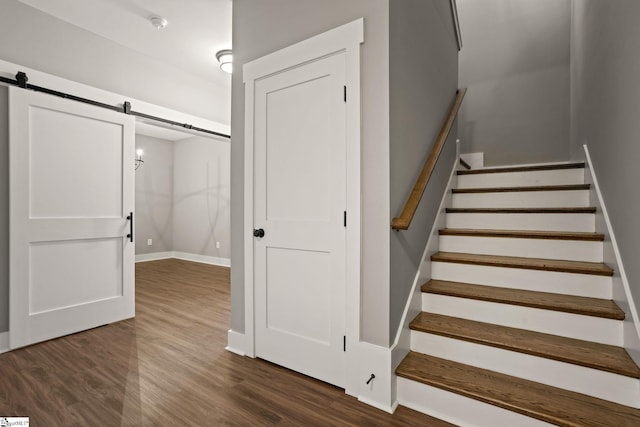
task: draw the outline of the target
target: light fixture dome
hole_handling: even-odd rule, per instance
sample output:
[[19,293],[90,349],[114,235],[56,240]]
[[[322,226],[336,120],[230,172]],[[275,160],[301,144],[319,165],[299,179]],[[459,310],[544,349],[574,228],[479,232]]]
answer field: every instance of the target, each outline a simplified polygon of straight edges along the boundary
[[152,26],[158,30],[163,29],[168,25],[168,21],[164,18],[160,16],[150,16],[149,20]]
[[220,68],[225,72],[231,74],[233,70],[233,58],[232,51],[227,49],[228,50],[222,50],[216,53],[216,58],[220,64]]

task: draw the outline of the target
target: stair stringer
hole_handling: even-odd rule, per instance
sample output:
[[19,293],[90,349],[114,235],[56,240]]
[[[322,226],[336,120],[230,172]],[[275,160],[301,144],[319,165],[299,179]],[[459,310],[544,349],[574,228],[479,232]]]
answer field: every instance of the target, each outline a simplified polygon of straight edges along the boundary
[[606,208],[591,159],[587,144],[583,145],[585,157],[585,183],[591,184],[590,197],[590,203],[597,208],[595,223],[595,231],[604,234],[605,238],[604,245],[604,262],[614,268],[614,275],[612,279],[612,293],[613,299],[626,315],[623,325],[623,345],[636,364],[640,365],[640,320],[636,305],[633,299],[612,226]]
[[391,347],[392,397],[397,403],[397,377],[395,373],[396,369],[409,352],[411,344],[411,331],[409,327],[410,322],[422,311],[422,296],[421,285],[431,277],[431,255],[439,251],[439,230],[446,227],[446,207],[450,206],[452,199],[452,190],[457,184],[457,170],[459,170],[459,152],[457,152],[446,188],[444,190],[442,198],[422,256],[422,260],[414,279],[413,283],[394,342]]

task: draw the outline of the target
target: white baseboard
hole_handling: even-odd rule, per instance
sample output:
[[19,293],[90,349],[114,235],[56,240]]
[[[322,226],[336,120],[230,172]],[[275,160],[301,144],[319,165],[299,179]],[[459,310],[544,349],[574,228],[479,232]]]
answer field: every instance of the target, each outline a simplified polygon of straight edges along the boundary
[[173,251],[173,258],[196,262],[213,265],[228,267],[230,267],[230,258],[224,258],[195,254]]
[[9,351],[9,332],[0,332],[0,353],[3,353]]
[[172,258],[207,264],[219,266],[230,267],[230,258],[223,258],[175,251],[168,251],[166,252],[161,252],[145,254],[140,254],[135,256],[135,262],[143,262],[159,260]]
[[613,286],[613,298],[627,316],[624,322],[624,347],[636,363],[640,366],[640,320],[625,271],[619,251],[617,243],[604,201],[593,166],[587,145],[583,145],[586,161],[586,166],[589,173],[585,174],[586,183],[592,184],[592,204],[598,208],[596,218],[596,231],[605,234],[604,261],[614,269]]
[[[359,401],[389,413],[393,413],[397,406],[395,376],[392,366],[391,359],[391,349],[364,342],[359,342],[357,351],[359,355],[358,380],[356,395]],[[372,374],[376,376],[366,385]]]
[[230,329],[228,332],[228,344],[224,349],[228,351],[237,354],[241,356],[246,356],[245,347],[246,335],[234,331]]
[[144,254],[135,254],[135,263],[142,262],[153,261],[172,258],[174,252],[169,251],[165,252],[160,252]]

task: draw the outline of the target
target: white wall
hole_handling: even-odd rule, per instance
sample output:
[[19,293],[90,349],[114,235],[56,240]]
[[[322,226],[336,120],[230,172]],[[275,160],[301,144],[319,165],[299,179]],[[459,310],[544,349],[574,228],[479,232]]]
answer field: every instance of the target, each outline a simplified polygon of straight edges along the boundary
[[[55,18],[16,0],[1,0],[0,13],[0,59],[116,93],[125,94],[130,97],[226,124],[230,123],[230,85],[219,86],[179,69]],[[216,17],[211,18],[214,26]],[[37,81],[29,82],[38,85]]]
[[547,162],[569,160],[569,69],[571,0],[457,0],[464,47],[461,52],[459,86],[469,88],[460,113],[459,130],[463,153],[483,151],[486,165]]
[[[230,220],[230,146],[228,142],[199,137],[193,137],[174,142],[173,213],[173,251],[183,252],[218,258],[229,259],[231,251]],[[216,242],[220,242],[220,248],[216,248]]]
[[604,200],[618,245],[633,298],[637,305],[640,300],[640,265],[637,260],[640,252],[640,193],[637,186],[640,181],[640,169],[637,164],[640,157],[640,121],[639,117],[640,107],[640,27],[637,22],[640,15],[640,3],[636,0],[601,1],[596,0],[574,0],[571,71],[572,85],[572,154],[575,159],[583,158],[582,145],[587,144]]
[[[142,135],[136,135],[135,149],[144,149],[143,159],[145,163],[135,171],[135,247],[135,255],[162,252],[173,251],[173,220],[174,198],[173,186],[174,180],[174,146],[172,142],[165,140]],[[147,239],[152,239],[152,246],[147,245]]]

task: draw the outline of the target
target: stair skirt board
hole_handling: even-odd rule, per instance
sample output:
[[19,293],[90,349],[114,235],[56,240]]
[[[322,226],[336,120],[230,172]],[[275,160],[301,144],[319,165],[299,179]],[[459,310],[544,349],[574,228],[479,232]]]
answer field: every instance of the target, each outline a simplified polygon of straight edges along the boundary
[[490,237],[460,236],[444,235],[440,237],[440,251],[477,254],[539,258],[592,262],[603,262],[603,242],[567,240],[553,240],[518,238]]
[[422,299],[422,311],[437,314],[504,326],[523,329],[577,339],[618,346],[623,346],[623,322],[616,320],[549,310],[462,298],[449,296],[424,293]]
[[596,229],[605,234],[605,260],[613,266],[617,273],[614,279],[614,296],[618,304],[628,314],[625,323],[625,347],[636,363],[640,366],[640,319],[636,303],[633,298],[617,243],[613,229],[602,195],[587,145],[583,145],[587,165],[585,176],[585,182],[591,184],[592,199],[598,210],[596,221]]
[[432,262],[432,279],[518,289],[546,292],[606,299],[611,299],[611,277],[583,274],[513,268],[485,266],[444,262]]
[[399,404],[412,409],[463,427],[500,427],[507,426],[530,427],[546,427],[554,425],[521,414],[451,392],[404,378],[398,376],[397,381]]
[[471,193],[452,194],[452,208],[517,208],[556,207],[585,207],[589,206],[589,190],[567,190],[563,191],[545,191],[527,192],[525,197],[522,192]]
[[593,232],[595,229],[595,219],[593,214],[571,213],[520,213],[516,214],[512,213],[447,213],[445,221],[447,228],[484,229],[496,230],[501,229],[536,231]]
[[498,187],[503,186],[507,183],[512,186],[531,186],[584,184],[584,168],[579,169],[565,169],[523,172],[507,172],[479,174],[459,174],[458,179],[458,184],[459,188],[477,188]]
[[640,407],[640,383],[638,379],[573,364],[489,346],[417,331],[412,331],[412,351],[418,352],[464,364],[481,368],[580,393],[636,408]]

